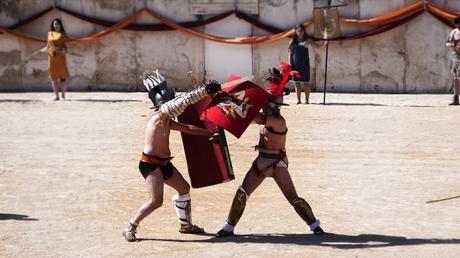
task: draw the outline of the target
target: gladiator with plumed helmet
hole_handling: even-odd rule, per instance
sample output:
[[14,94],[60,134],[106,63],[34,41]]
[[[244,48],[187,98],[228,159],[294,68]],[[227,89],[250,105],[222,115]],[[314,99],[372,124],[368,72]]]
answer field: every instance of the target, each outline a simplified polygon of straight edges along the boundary
[[288,169],[288,160],[285,146],[288,129],[285,120],[280,111],[280,107],[287,104],[283,104],[283,95],[290,93],[284,86],[292,73],[289,64],[282,62],[280,70],[273,68],[269,70],[269,76],[267,77],[266,90],[272,95],[261,111],[255,118],[254,122],[260,125],[260,134],[258,143],[255,147],[258,152],[258,155],[246,175],[241,186],[238,189],[234,197],[226,222],[221,230],[215,234],[216,237],[225,237],[234,235],[234,229],[245,209],[248,198],[267,177],[272,177],[280,188],[283,194],[293,207],[298,214],[306,223],[311,231],[316,235],[320,235],[324,233],[320,226],[320,222],[313,213],[312,209],[306,200],[298,196],[290,175]]

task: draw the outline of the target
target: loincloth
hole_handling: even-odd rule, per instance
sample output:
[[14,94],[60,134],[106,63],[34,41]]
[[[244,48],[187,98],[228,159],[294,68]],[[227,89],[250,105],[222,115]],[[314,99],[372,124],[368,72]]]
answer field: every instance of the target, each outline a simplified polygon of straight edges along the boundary
[[275,168],[279,167],[288,168],[288,159],[285,150],[270,150],[261,148],[256,145],[256,149],[260,152],[259,153],[258,157],[254,160],[252,164],[252,168],[258,176],[263,173],[267,177],[273,177],[273,173]]
[[151,155],[148,155],[144,153],[142,153],[141,158],[139,162],[139,170],[144,178],[145,179],[150,173],[154,171],[159,167],[164,179],[164,180],[168,180],[173,174],[174,165],[169,161],[174,157],[162,158]]

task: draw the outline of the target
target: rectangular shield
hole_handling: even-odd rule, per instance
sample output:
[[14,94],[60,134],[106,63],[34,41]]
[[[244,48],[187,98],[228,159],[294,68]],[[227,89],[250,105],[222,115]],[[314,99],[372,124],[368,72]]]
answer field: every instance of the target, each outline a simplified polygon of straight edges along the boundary
[[219,143],[214,143],[210,142],[207,137],[197,136],[181,133],[190,178],[192,187],[197,188],[209,186],[229,181],[234,179],[232,164],[224,130],[216,125],[199,119],[201,112],[207,108],[212,103],[212,98],[209,96],[194,104],[188,107],[178,118],[179,122],[193,125],[213,131],[219,131]]

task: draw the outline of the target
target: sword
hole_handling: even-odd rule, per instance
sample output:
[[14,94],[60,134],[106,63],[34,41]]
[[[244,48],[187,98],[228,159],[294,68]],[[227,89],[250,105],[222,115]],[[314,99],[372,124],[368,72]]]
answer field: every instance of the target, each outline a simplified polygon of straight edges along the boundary
[[248,81],[254,78],[254,75],[249,75],[244,77],[243,77],[239,79],[228,82],[221,84],[221,88],[223,88],[237,84],[244,83],[242,82]]
[[[248,75],[236,80],[235,80],[221,84],[221,89],[223,89],[226,87],[232,86],[238,84],[240,84],[246,81],[251,81],[249,80],[253,79],[254,75]],[[227,100],[232,100],[239,101],[238,99],[234,97],[231,93],[223,91],[216,93],[219,95],[216,95],[217,99],[220,99],[219,103]],[[262,88],[262,87],[258,85],[258,86]]]

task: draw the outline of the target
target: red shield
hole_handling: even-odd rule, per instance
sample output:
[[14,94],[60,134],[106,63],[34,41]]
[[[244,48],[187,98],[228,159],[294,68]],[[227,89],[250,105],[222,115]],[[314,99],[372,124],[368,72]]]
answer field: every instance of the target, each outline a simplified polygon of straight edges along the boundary
[[198,188],[218,184],[232,180],[234,177],[229,151],[226,140],[224,130],[219,128],[215,125],[199,119],[199,115],[204,109],[208,107],[213,99],[209,96],[189,107],[178,117],[179,122],[194,125],[212,131],[219,131],[219,143],[211,143],[206,137],[198,136],[182,133],[182,138],[191,184],[193,188]]
[[[222,89],[225,93],[226,91],[230,97],[226,97],[224,101],[217,100],[218,103],[214,103],[210,105],[212,107],[205,110],[201,113],[201,119],[217,125],[223,128],[239,139],[241,136],[266,102],[270,98],[271,94],[264,89],[250,81],[245,81],[243,82],[239,82],[234,85],[229,86]],[[226,81],[232,81],[240,78],[236,76],[232,76]]]

